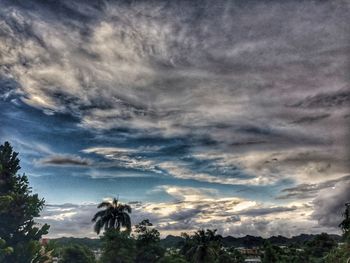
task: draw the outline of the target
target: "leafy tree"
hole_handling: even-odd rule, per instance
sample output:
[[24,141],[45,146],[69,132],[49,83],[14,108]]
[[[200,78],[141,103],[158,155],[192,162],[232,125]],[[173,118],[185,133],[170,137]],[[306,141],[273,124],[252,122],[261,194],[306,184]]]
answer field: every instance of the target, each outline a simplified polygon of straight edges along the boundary
[[186,259],[191,262],[195,263],[199,263],[214,262],[216,261],[219,255],[221,248],[221,243],[222,237],[216,234],[216,230],[212,230],[208,229],[206,230],[201,229],[196,232],[191,236],[185,233],[182,235],[184,238],[184,244],[181,250],[182,254],[185,255]]
[[325,263],[339,263],[350,262],[350,244],[347,243],[342,245],[341,246],[334,249],[325,257]]
[[279,258],[274,246],[273,246],[268,242],[267,241],[264,245],[264,251],[263,258],[262,262],[265,263],[275,263],[279,262]]
[[20,168],[19,164],[18,153],[14,152],[10,144],[6,141],[0,148],[0,233],[0,237],[5,241],[7,245],[13,248],[13,253],[4,255],[3,262],[13,262],[22,263],[30,262],[40,254],[41,248],[39,241],[41,236],[48,233],[49,226],[45,224],[41,227],[36,225],[33,218],[38,217],[44,205],[44,200],[39,198],[37,194],[33,194],[28,183],[28,178],[24,175],[16,175]]
[[157,262],[164,254],[164,250],[160,244],[160,235],[159,231],[153,228],[152,222],[151,224],[147,218],[135,226],[135,232],[137,233],[136,242],[136,252],[137,250],[136,261],[138,263],[150,263]]
[[65,247],[62,251],[62,259],[59,261],[62,263],[96,263],[95,258],[93,253],[88,247],[80,245],[73,245],[71,246]]
[[346,203],[345,206],[346,206],[345,210],[343,214],[344,219],[343,220],[339,225],[339,226],[342,230],[344,235],[345,240],[349,242],[350,242],[350,203]]
[[[52,256],[53,250],[49,250],[49,248],[45,246],[40,246],[39,251],[32,260],[31,262],[34,263],[52,263],[53,259],[53,254]],[[38,245],[37,242],[36,245]]]
[[101,238],[102,242],[102,250],[101,263],[130,263],[134,262],[135,256],[135,241],[128,233],[116,231],[112,229],[107,229],[104,233],[103,237]]
[[0,261],[2,261],[6,255],[8,255],[12,253],[13,253],[13,249],[12,247],[8,247],[6,244],[5,240],[4,240],[0,238]]
[[337,244],[333,238],[326,233],[320,233],[322,234],[318,235],[312,240],[306,243],[306,247],[305,249],[308,255],[309,255],[315,258],[321,258],[327,255],[327,253],[331,251]]
[[325,258],[325,262],[328,263],[335,263],[350,262],[350,203],[346,203],[345,206],[346,206],[345,210],[343,214],[344,219],[343,220],[339,225],[343,232],[343,235],[345,243],[340,246],[335,248],[329,252],[327,256]]
[[131,231],[131,220],[130,218],[131,208],[129,205],[120,203],[119,204],[118,199],[114,198],[111,202],[104,201],[98,205],[98,208],[106,208],[97,212],[94,216],[92,220],[95,224],[94,229],[98,235],[103,227],[105,230],[114,229],[120,231],[121,227],[125,227],[127,232],[130,233]]

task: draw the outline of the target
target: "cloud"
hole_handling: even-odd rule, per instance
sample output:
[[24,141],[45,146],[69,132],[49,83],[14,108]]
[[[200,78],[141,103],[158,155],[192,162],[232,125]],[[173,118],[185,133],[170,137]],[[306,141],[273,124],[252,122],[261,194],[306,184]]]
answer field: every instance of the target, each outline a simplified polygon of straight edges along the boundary
[[345,209],[344,205],[350,201],[350,181],[344,182],[339,182],[334,185],[331,189],[325,189],[319,192],[319,195],[313,200],[314,210],[312,214],[312,218],[318,221],[321,226],[331,227],[337,229],[342,220],[342,213]]
[[[200,127],[206,127],[210,136],[220,140],[214,131],[219,131],[228,137],[231,131],[229,127],[222,129],[222,124],[227,122],[262,125],[273,115],[277,120],[270,122],[273,127],[284,120],[273,113],[277,109],[292,114],[294,110],[284,108],[284,103],[304,99],[305,95],[316,96],[314,86],[320,85],[319,92],[329,91],[328,85],[340,90],[345,86],[342,54],[346,54],[346,40],[341,37],[346,30],[346,8],[336,8],[333,16],[327,16],[328,10],[345,4],[338,0],[336,4],[324,3],[287,3],[283,5],[276,3],[266,3],[241,5],[234,3],[211,4],[211,8],[201,8],[201,18],[196,15],[198,11],[196,3],[182,3],[177,5],[166,3],[103,4],[96,7],[77,0],[72,4],[64,1],[58,5],[66,12],[58,12],[59,8],[34,2],[35,11],[8,4],[2,14],[3,50],[10,50],[3,55],[6,67],[2,71],[18,83],[17,92],[27,104],[46,110],[54,112],[67,112],[80,117],[82,126],[97,129],[107,129],[118,127],[126,127],[166,136],[189,134],[201,135]],[[282,88],[284,93],[277,102],[272,98],[281,92]],[[323,22],[324,27],[318,27],[319,21]],[[304,16],[313,10],[313,16]],[[270,106],[266,107],[266,100],[270,100]],[[249,121],[241,116],[251,116]],[[290,74],[278,74],[287,70]],[[312,53],[312,58],[303,56]],[[316,43],[313,39],[323,39]],[[308,78],[310,74],[314,75],[313,79]],[[75,16],[66,16],[69,12]]]
[[280,213],[293,211],[297,210],[297,207],[293,206],[291,207],[270,207],[250,209],[245,211],[240,212],[241,215],[252,216],[252,217],[256,216],[260,216],[270,214]]
[[74,155],[67,155],[62,154],[58,155],[54,155],[43,158],[37,160],[37,163],[41,165],[58,166],[91,166],[92,162],[91,160]]
[[327,191],[331,188],[333,188],[340,183],[344,183],[347,184],[350,180],[350,175],[346,175],[337,179],[331,180],[326,181],[318,184],[302,184],[298,185],[295,187],[283,189],[280,193],[284,193],[277,197],[277,199],[289,199],[293,198],[300,199],[305,199],[315,197],[324,192],[324,191],[320,192],[321,190],[328,189]]
[[[316,221],[310,219],[311,208],[307,205],[300,203],[289,204],[288,206],[268,206],[254,201],[231,197],[227,198],[219,197],[215,196],[216,192],[211,189],[188,188],[171,186],[163,186],[163,189],[158,188],[157,191],[162,190],[172,196],[175,200],[166,202],[131,202],[132,210],[131,218],[134,225],[147,217],[161,232],[162,237],[171,234],[180,235],[181,232],[191,232],[201,228],[207,228],[218,229],[220,234],[240,236],[249,234],[252,235],[261,235],[265,237],[280,234],[289,236],[307,232],[317,233],[323,229],[318,227]],[[64,204],[62,205],[48,205],[45,209],[39,221],[42,223],[46,222],[52,225],[50,233],[50,237],[65,236],[83,236],[96,237],[92,230],[91,216],[97,211],[97,204],[84,204],[80,205],[70,204]]]
[[308,97],[301,101],[295,104],[294,106],[305,108],[319,108],[340,107],[346,107],[350,106],[350,92],[346,90],[338,90],[340,91],[325,93],[321,93],[314,96]]
[[322,115],[309,116],[303,117],[293,122],[299,124],[301,123],[305,123],[306,124],[322,120],[329,117],[331,115],[329,114],[320,114]]
[[157,173],[161,172],[156,168],[156,162],[151,159],[145,157],[144,155],[150,152],[156,151],[159,148],[150,146],[150,147],[129,148],[111,147],[95,147],[89,148],[82,150],[82,152],[91,154],[92,153],[101,156],[110,162],[101,162],[97,165],[105,168],[112,167],[119,167],[144,171],[148,171]]
[[216,175],[211,175],[207,173],[195,171],[186,168],[186,164],[184,165],[180,163],[176,162],[163,162],[159,164],[160,168],[165,170],[172,176],[179,179],[193,180],[221,184],[230,184],[235,185],[239,184],[256,185],[260,185],[272,183],[271,178],[261,177],[259,176],[251,178],[236,178],[236,176],[224,176],[219,174],[215,176]]
[[50,225],[49,237],[54,237],[54,238],[67,236],[82,237],[90,237],[95,239],[96,235],[93,231],[93,225],[91,221],[92,217],[97,210],[95,204],[85,204],[81,205],[71,204],[64,204],[60,205],[46,205],[43,212],[41,213],[41,217],[36,221],[39,223],[46,223]]

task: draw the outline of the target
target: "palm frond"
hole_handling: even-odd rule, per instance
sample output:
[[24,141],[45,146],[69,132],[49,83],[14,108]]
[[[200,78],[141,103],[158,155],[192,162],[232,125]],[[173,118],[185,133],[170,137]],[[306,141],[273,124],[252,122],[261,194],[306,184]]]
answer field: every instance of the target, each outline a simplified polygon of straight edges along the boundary
[[98,219],[96,218],[102,217],[106,215],[106,211],[104,210],[100,210],[102,211],[98,211],[94,216],[92,219],[92,222],[94,222]]
[[105,201],[103,202],[102,202],[96,207],[98,208],[102,208],[106,207],[107,208],[112,206],[111,202]]
[[98,234],[99,234],[101,229],[103,225],[102,224],[102,220],[100,219],[97,221],[96,222],[94,226],[94,231]]

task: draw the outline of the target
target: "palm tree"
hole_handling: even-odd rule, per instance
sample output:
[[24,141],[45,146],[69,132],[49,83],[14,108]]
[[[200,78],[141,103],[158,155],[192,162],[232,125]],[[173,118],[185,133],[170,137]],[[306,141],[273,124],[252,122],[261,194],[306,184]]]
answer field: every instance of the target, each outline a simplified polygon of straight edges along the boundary
[[185,239],[185,243],[182,252],[187,258],[189,261],[197,263],[198,262],[212,262],[216,260],[218,256],[219,252],[221,248],[221,241],[222,237],[216,234],[216,230],[212,230],[208,229],[205,231],[202,229],[195,232],[193,236],[190,236],[186,234],[182,234]]
[[117,201],[119,200],[115,198],[111,201],[105,201],[99,204],[97,208],[106,208],[97,212],[94,216],[92,220],[95,224],[94,229],[98,235],[103,227],[105,231],[106,230],[113,229],[120,231],[121,227],[125,227],[127,232],[131,233],[131,220],[130,218],[131,208],[129,205],[120,203]]

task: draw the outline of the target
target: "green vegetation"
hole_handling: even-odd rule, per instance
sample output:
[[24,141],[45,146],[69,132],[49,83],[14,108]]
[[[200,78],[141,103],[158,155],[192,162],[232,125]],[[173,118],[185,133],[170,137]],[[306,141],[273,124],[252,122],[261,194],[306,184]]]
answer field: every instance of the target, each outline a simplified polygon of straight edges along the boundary
[[10,144],[6,141],[5,144],[0,146],[0,237],[5,243],[6,248],[2,248],[1,254],[2,262],[14,262],[18,263],[37,262],[41,262],[42,257],[47,257],[43,251],[39,241],[42,236],[48,233],[49,226],[45,224],[44,226],[40,227],[34,222],[34,218],[39,216],[44,204],[44,200],[39,198],[37,194],[32,194],[31,189],[28,184],[28,178],[24,175],[16,175],[20,169],[18,155],[18,153],[14,152]]
[[65,247],[75,245],[80,245],[86,247],[87,247],[91,250],[96,250],[101,249],[101,243],[100,239],[96,238],[97,239],[84,238],[64,237],[60,238],[50,240],[49,245],[51,245],[56,248],[59,247]]
[[104,234],[102,238],[101,237],[102,243],[102,249],[103,253],[101,259],[101,263],[130,263],[135,262],[135,241],[128,233],[124,231],[125,232],[116,231],[112,229],[108,229]]
[[153,228],[152,222],[151,224],[147,218],[135,226],[135,231],[137,235],[135,240],[136,244],[136,263],[153,263],[158,262],[160,258],[164,255],[165,249],[161,246],[160,241],[160,235],[159,231]]
[[182,253],[186,258],[189,262],[213,262],[218,259],[221,248],[221,241],[222,237],[216,234],[216,230],[213,231],[209,229],[205,231],[204,230],[200,230],[196,232],[191,236],[185,233],[183,235],[184,239],[184,244],[181,250]]
[[45,242],[40,242],[41,236],[48,233],[49,225],[38,227],[34,220],[40,214],[45,201],[32,193],[26,175],[16,175],[20,168],[18,154],[13,151],[9,143],[0,146],[0,263],[50,263],[56,258],[61,263],[186,263],[243,263],[246,258],[251,257],[261,258],[263,263],[340,263],[347,262],[350,258],[350,204],[347,202],[343,215],[343,220],[339,226],[343,232],[342,240],[339,236],[324,233],[317,235],[302,235],[291,238],[287,238],[280,236],[264,239],[260,237],[247,236],[239,238],[229,237],[223,237],[217,234],[215,230],[201,229],[191,234],[183,233],[181,237],[169,236],[161,241],[159,232],[148,219],[143,220],[132,228],[130,215],[132,210],[129,205],[121,203],[115,198],[109,202],[105,201],[98,205],[99,211],[93,216],[92,220],[95,224],[95,230],[98,235],[103,231],[99,239],[77,238],[62,238]]
[[0,261],[4,261],[2,260],[8,255],[12,254],[13,252],[13,248],[6,245],[6,241],[0,238]]
[[106,230],[111,229],[115,229],[118,231],[123,227],[125,227],[127,232],[131,232],[131,220],[129,214],[131,211],[131,207],[128,205],[119,203],[115,197],[112,202],[105,201],[99,204],[97,208],[105,208],[105,210],[101,210],[96,213],[92,220],[95,224],[95,231],[98,235],[103,227]]
[[343,220],[340,224],[339,227],[342,229],[343,233],[343,239],[344,243],[337,247],[332,250],[325,258],[325,262],[328,263],[335,263],[350,262],[350,203],[346,203],[345,206],[346,206],[345,210],[343,214]]
[[91,250],[85,246],[77,245],[74,245],[63,248],[61,253],[62,257],[62,258],[59,263],[73,263],[71,262],[78,263],[94,263],[96,262],[95,257]]

